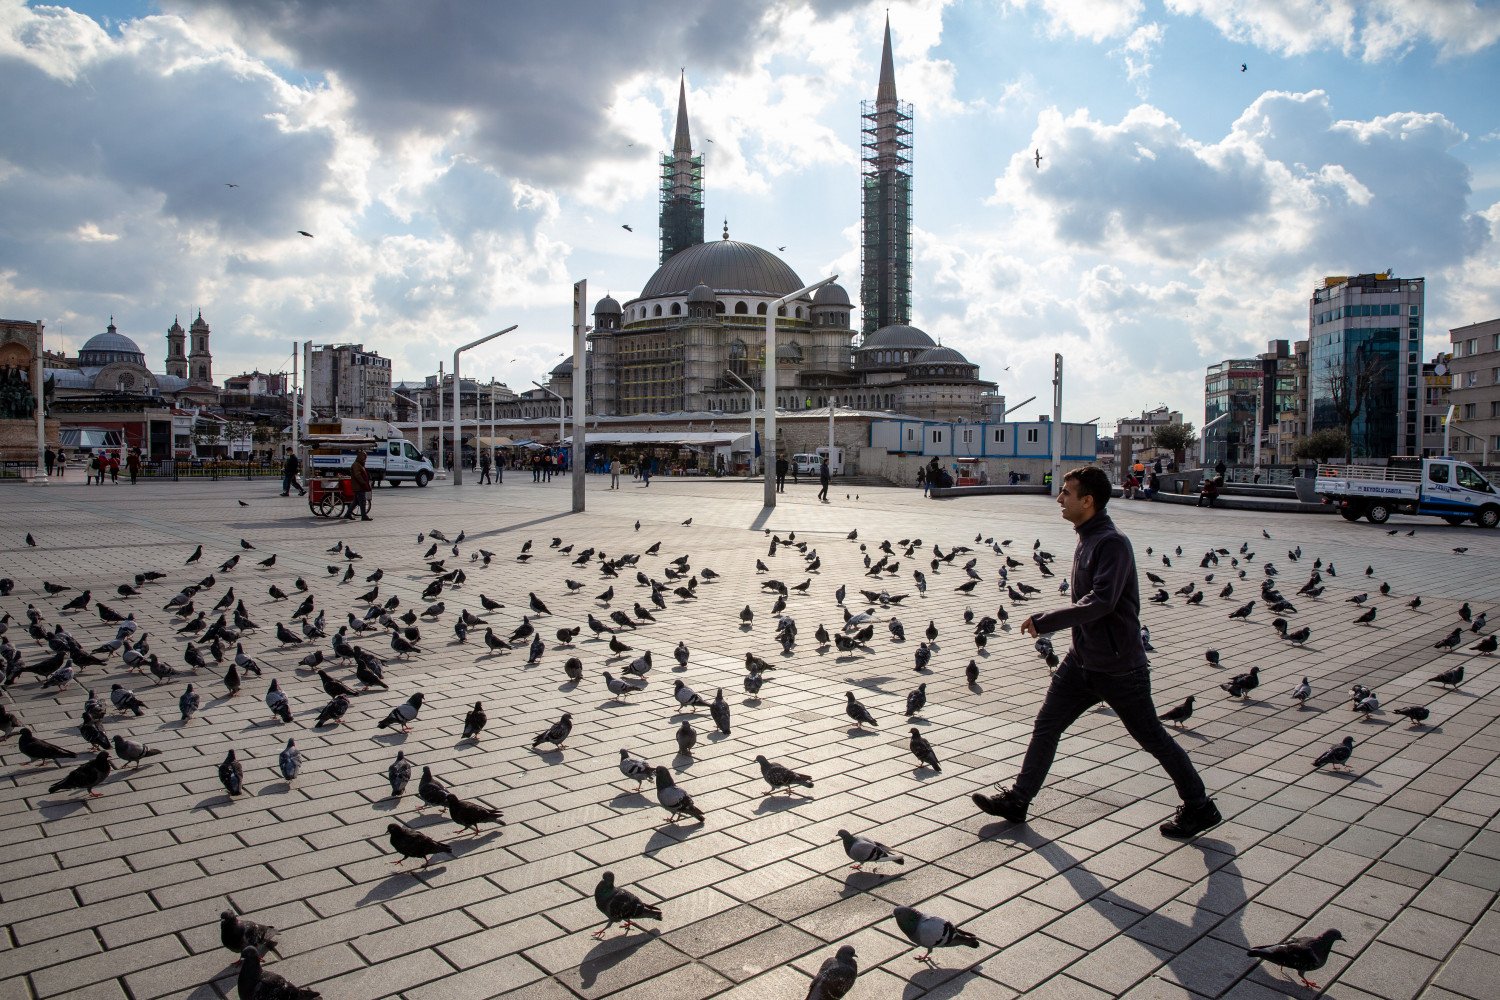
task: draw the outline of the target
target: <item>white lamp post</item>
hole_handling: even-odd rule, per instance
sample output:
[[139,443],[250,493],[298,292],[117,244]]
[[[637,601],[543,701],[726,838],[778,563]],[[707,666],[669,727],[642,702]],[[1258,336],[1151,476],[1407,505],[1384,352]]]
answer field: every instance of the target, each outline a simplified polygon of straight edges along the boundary
[[[454,351],[454,378],[453,403],[454,421],[453,440],[454,468],[453,485],[457,486],[462,484],[461,428],[462,424],[461,403],[460,393],[461,389],[460,354],[514,330],[518,325],[513,325],[461,346]],[[476,428],[478,414],[476,408]]]
[[394,398],[400,399],[416,406],[418,411],[418,426],[417,430],[418,442],[418,449],[420,450],[424,438],[423,407],[421,401],[393,391],[392,394]]
[[[837,280],[838,275],[834,275],[777,299],[768,306],[766,324],[764,396],[766,411],[763,421],[764,436],[763,457],[774,460],[776,445],[775,429],[776,411],[776,323],[779,311],[783,306]],[[770,508],[776,506],[776,486],[774,477],[771,473],[772,465],[767,463],[764,486],[764,506]]]
[[750,419],[751,441],[751,452],[748,467],[749,476],[753,476],[755,471],[755,455],[754,457],[756,419],[755,414],[758,404],[756,393],[751,386],[729,369],[725,369],[725,374],[731,378],[749,393],[751,398]]

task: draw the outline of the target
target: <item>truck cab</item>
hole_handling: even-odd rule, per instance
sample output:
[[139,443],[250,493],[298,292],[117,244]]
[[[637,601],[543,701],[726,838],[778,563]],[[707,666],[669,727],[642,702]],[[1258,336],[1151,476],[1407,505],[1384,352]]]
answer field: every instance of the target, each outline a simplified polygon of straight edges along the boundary
[[1500,497],[1494,485],[1469,464],[1446,456],[1431,458],[1394,458],[1385,466],[1319,465],[1315,489],[1327,502],[1335,505],[1346,521],[1366,517],[1371,523],[1384,524],[1392,513],[1437,516],[1455,525],[1470,520],[1482,527],[1493,528],[1500,524]]

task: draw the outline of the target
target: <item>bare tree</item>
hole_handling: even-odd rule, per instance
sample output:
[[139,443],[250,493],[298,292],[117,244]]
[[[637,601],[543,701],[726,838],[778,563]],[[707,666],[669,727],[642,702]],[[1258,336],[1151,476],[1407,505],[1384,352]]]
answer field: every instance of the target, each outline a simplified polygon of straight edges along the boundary
[[1352,462],[1353,440],[1353,422],[1371,405],[1385,369],[1385,358],[1361,349],[1357,350],[1353,363],[1321,375],[1321,384],[1329,400],[1329,407],[1343,429],[1345,440],[1346,462]]

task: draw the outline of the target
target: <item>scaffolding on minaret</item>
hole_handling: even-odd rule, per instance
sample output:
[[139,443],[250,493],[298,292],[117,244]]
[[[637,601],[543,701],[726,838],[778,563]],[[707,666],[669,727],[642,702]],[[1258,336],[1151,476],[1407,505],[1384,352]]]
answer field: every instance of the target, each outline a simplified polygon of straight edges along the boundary
[[913,180],[912,176],[913,106],[898,99],[895,85],[890,29],[887,17],[877,100],[861,102],[862,133],[861,176],[862,211],[861,286],[862,333],[866,336],[887,325],[911,323],[911,299]]
[[684,73],[680,81],[679,102],[673,150],[660,156],[661,176],[659,225],[660,263],[664,263],[679,251],[704,242],[703,156],[693,154],[687,117]]

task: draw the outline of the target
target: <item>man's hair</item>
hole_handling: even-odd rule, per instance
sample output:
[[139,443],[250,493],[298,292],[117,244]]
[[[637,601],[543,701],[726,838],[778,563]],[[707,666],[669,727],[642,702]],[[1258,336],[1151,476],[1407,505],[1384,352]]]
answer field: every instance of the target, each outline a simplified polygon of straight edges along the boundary
[[1064,481],[1072,480],[1078,484],[1077,492],[1082,496],[1089,496],[1094,498],[1096,512],[1103,512],[1111,496],[1111,483],[1106,473],[1097,467],[1085,466],[1070,470],[1064,476]]

